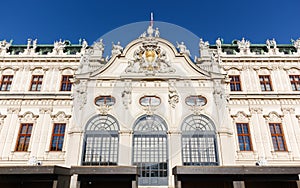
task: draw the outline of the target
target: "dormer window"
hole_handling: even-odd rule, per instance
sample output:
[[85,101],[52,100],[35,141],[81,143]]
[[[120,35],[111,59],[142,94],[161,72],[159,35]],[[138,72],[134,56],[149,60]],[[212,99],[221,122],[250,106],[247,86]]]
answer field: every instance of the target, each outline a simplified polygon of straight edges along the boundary
[[113,106],[115,103],[115,98],[111,96],[97,96],[99,97],[95,98],[95,105],[98,106]]
[[161,99],[159,97],[155,96],[143,96],[142,98],[141,96],[139,103],[140,101],[140,105],[148,107],[146,106],[153,106],[151,107],[159,106],[161,102]]
[[192,96],[188,96],[185,100],[185,103],[189,106],[202,106],[206,105],[207,101],[208,100],[204,97],[200,95],[190,95]]

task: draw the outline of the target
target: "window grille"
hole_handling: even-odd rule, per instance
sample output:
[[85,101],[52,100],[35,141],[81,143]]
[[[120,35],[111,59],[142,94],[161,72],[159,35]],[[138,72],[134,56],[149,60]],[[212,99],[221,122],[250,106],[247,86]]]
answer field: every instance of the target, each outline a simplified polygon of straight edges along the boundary
[[83,165],[117,165],[118,160],[118,156],[119,134],[118,136],[119,126],[117,120],[113,116],[109,115],[97,115],[91,119],[88,123],[86,127],[85,133],[84,146]]
[[134,127],[133,142],[133,165],[137,165],[139,170],[139,185],[168,185],[168,178],[167,180],[168,173],[168,158],[167,135],[167,127],[165,121],[157,115],[144,115],[137,120]]
[[210,119],[203,115],[189,115],[184,121],[182,125],[182,155],[183,165],[198,166],[213,166],[218,165],[217,146],[216,136],[215,131],[215,127],[213,123]]

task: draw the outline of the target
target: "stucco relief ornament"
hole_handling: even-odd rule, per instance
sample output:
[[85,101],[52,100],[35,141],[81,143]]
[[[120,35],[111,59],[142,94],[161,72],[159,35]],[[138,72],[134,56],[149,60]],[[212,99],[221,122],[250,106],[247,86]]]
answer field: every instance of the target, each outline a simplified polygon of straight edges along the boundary
[[175,83],[173,82],[169,82],[169,92],[168,97],[169,97],[168,101],[172,108],[175,108],[177,103],[179,102],[179,96],[177,92],[175,87]]
[[131,95],[132,97],[131,92],[132,94],[132,88],[131,83],[127,83],[126,81],[125,85],[124,90],[122,93],[123,104],[126,110],[127,108],[128,110],[129,103],[130,105],[132,101],[131,97],[132,99]]
[[86,80],[82,80],[78,82],[75,82],[75,90],[76,94],[75,101],[76,99],[79,106],[79,109],[82,109],[86,103],[87,97],[87,82]]
[[111,106],[107,105],[101,105],[97,107],[97,108],[99,112],[99,114],[103,115],[107,115],[110,110],[111,110]]
[[[37,51],[36,53],[37,43],[37,39],[33,40],[29,38],[27,41],[27,47],[22,54],[21,52],[20,55],[38,55]],[[32,42],[32,48],[30,48],[31,44]]]
[[241,41],[237,41],[238,47],[240,51],[239,54],[242,55],[250,55],[252,54],[250,50],[250,46],[251,44],[249,40],[245,40],[245,38],[241,38],[243,39]]
[[11,53],[7,52],[9,48],[12,44],[13,41],[12,40],[9,42],[8,42],[5,40],[1,41],[0,42],[0,56],[10,55],[9,54]]
[[54,44],[54,48],[53,48],[51,53],[47,53],[50,55],[63,55],[67,54],[63,52],[66,45],[66,41],[62,41],[61,38],[59,41],[55,41]]
[[147,34],[149,34],[145,37],[140,38],[143,40],[142,44],[139,48],[135,50],[133,55],[133,59],[129,60],[128,63],[129,64],[125,71],[127,73],[143,73],[147,75],[154,75],[157,73],[174,73],[175,69],[171,67],[171,64],[169,60],[165,51],[158,46],[158,42],[156,39],[157,37],[152,36],[154,31],[153,30],[151,24],[147,30]]

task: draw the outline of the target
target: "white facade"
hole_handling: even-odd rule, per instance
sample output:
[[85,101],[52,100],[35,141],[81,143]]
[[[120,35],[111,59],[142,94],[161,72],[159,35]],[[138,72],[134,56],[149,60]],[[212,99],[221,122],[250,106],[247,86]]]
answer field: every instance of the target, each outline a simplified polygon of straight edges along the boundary
[[[56,42],[49,53],[41,52],[45,48],[29,47],[22,53],[16,54],[17,48],[4,41],[0,60],[0,71],[3,85],[3,76],[13,75],[10,91],[0,91],[0,154],[1,152],[0,165],[27,165],[33,158],[45,165],[81,166],[85,160],[95,160],[87,158],[88,136],[87,127],[96,116],[113,117],[118,125],[117,165],[128,166],[139,164],[134,142],[138,142],[138,136],[143,137],[140,148],[148,148],[150,158],[141,159],[141,163],[147,162],[164,163],[155,157],[164,155],[167,166],[165,180],[149,183],[146,177],[144,184],[174,187],[174,179],[172,175],[172,167],[184,165],[202,165],[237,166],[254,166],[258,161],[267,166],[291,166],[300,165],[300,90],[300,83],[293,89],[289,75],[300,76],[300,57],[299,40],[292,46],[276,45],[275,40],[267,41],[265,52],[262,47],[250,46],[249,41],[241,40],[235,45],[223,45],[217,39],[216,46],[200,41],[200,56],[194,63],[189,56],[185,46],[178,46],[179,50],[167,40],[154,36],[149,27],[146,35],[131,42],[125,48],[115,45],[110,59],[106,60],[102,57],[103,46],[101,41],[88,48],[86,42],[81,46],[73,46],[73,51],[63,42]],[[206,146],[198,146],[188,145],[191,159],[184,159],[183,128],[189,117],[201,117],[194,129],[200,131],[194,134],[186,134],[192,138],[205,139]],[[50,151],[53,140],[53,127],[55,123],[65,124],[62,151]],[[28,147],[25,151],[18,151],[17,146],[20,141],[20,128],[21,124],[32,124]],[[250,141],[249,148],[244,151],[239,148],[244,142],[239,141],[237,126],[237,124],[248,124]],[[285,148],[275,148],[270,129],[271,124],[280,124]],[[142,106],[140,100],[145,95],[160,98],[160,104],[156,106]],[[72,75],[73,87],[71,91],[61,91],[62,75]],[[198,106],[190,106],[185,102],[189,96],[202,96],[206,103]],[[147,138],[154,138],[153,146],[143,136],[145,132],[135,128],[144,117],[148,127]],[[32,75],[43,75],[40,91],[32,91]],[[95,105],[96,97],[114,97],[115,105]],[[263,92],[260,79],[262,75],[270,76],[272,90]],[[239,76],[241,91],[232,91],[230,76]],[[158,117],[163,128],[159,131],[147,124],[154,117]],[[202,149],[207,148],[205,156],[201,158],[201,150],[191,151],[196,148]],[[93,147],[98,148],[101,141],[91,141]],[[99,135],[106,123],[99,123]],[[166,144],[166,149],[158,148],[159,143]],[[199,157],[205,161],[193,161],[195,156]],[[205,122],[211,126],[210,130],[205,130]],[[103,146],[99,151],[111,151]],[[96,158],[97,152],[93,150],[91,156]],[[159,142],[160,138],[166,138],[166,141]],[[99,139],[96,135],[90,139]],[[114,154],[102,154],[109,157]],[[212,147],[214,151],[210,150],[207,144]],[[160,150],[168,153],[159,154]],[[291,51],[287,55],[286,49]],[[76,187],[74,182],[70,185]],[[144,141],[151,145],[147,146]]]

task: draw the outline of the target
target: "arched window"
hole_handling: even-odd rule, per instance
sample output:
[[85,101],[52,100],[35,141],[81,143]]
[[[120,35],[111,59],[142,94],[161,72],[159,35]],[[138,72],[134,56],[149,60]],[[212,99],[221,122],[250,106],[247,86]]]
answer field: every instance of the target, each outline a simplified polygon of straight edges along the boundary
[[156,115],[144,115],[137,119],[134,125],[133,144],[133,165],[138,166],[139,172],[139,185],[168,185],[168,180],[167,178],[168,174],[168,167],[167,160],[168,156],[167,139],[167,126],[164,120],[160,117]]
[[184,121],[182,125],[182,155],[183,165],[200,166],[211,166],[218,165],[217,148],[217,144],[214,123],[207,117],[203,115],[189,115]]
[[119,139],[118,135],[119,127],[117,120],[113,116],[109,115],[97,115],[91,118],[87,124],[85,131],[83,156],[83,160],[82,165],[117,165],[118,159],[118,145]]

